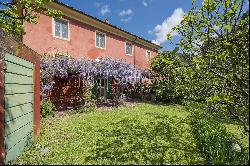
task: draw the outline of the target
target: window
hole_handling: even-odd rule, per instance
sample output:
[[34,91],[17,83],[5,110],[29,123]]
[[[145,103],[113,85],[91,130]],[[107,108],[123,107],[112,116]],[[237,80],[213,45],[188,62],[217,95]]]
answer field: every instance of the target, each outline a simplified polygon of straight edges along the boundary
[[133,53],[133,47],[132,43],[130,43],[126,42],[125,51],[127,55],[132,55]]
[[150,51],[146,51],[147,60],[150,61],[151,61],[152,56],[151,58],[151,52]]
[[54,36],[62,39],[68,39],[69,37],[69,26],[68,21],[56,18],[54,20]]
[[105,49],[106,47],[106,34],[101,32],[96,31],[96,47]]

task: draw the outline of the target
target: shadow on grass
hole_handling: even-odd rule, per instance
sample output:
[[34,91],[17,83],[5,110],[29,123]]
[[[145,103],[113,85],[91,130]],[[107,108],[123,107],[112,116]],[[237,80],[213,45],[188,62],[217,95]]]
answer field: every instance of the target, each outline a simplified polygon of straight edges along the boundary
[[144,124],[138,120],[125,119],[111,125],[110,130],[106,129],[99,130],[102,136],[102,139],[97,140],[95,147],[97,147],[92,151],[92,155],[85,158],[85,163],[112,164],[174,164],[203,164],[203,160],[200,156],[199,152],[196,148],[194,142],[190,140],[188,128],[186,128],[187,124],[185,120],[183,120],[161,116],[154,116],[155,120]]
[[145,104],[150,104],[156,106],[178,106],[182,104],[172,103],[162,102],[156,101],[142,100],[141,99],[135,100],[136,99],[132,100],[136,103]]

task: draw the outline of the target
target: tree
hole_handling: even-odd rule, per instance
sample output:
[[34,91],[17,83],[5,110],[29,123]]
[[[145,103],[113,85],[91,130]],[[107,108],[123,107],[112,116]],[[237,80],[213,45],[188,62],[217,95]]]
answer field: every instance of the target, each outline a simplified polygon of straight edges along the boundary
[[49,16],[58,17],[61,15],[61,12],[56,10],[48,9],[44,8],[44,5],[51,2],[53,0],[0,0],[0,6],[2,7],[0,10],[0,28],[12,34],[17,37],[19,37],[24,34],[24,30],[23,23],[25,21],[31,23],[37,23],[38,13],[42,13]]
[[173,103],[180,103],[182,99],[184,99],[185,94],[183,94],[185,90],[183,89],[185,85],[187,80],[185,79],[186,75],[186,71],[185,73],[183,73],[185,66],[181,59],[181,55],[177,56],[174,52],[166,51],[164,51],[158,55],[151,63],[151,67],[154,72],[158,74],[158,79],[155,86],[156,96],[158,101],[168,102]]
[[202,6],[194,6],[184,17],[180,25],[174,28],[173,30],[178,32],[182,38],[178,44],[179,48],[182,52],[184,61],[195,73],[194,85],[186,84],[187,88],[192,89],[195,87],[196,91],[190,90],[188,96],[196,96],[204,100],[205,108],[214,113],[220,113],[224,116],[232,116],[244,124],[245,131],[249,132],[249,15],[248,6],[246,0],[204,0]]

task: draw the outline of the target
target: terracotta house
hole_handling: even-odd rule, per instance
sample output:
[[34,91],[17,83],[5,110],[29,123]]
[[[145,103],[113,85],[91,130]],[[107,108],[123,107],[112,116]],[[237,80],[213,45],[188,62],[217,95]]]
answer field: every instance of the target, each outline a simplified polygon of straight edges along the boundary
[[150,59],[157,56],[160,46],[155,44],[136,35],[126,31],[111,24],[107,21],[102,21],[83,12],[75,9],[60,2],[55,1],[48,4],[46,8],[56,9],[62,11],[63,15],[62,18],[58,19],[53,18],[40,14],[37,24],[24,23],[26,33],[23,37],[22,42],[40,54],[49,53],[58,53],[67,54],[73,57],[82,57],[95,59],[101,56],[106,57],[110,57],[114,59],[121,59],[134,65],[139,68],[149,68],[150,64]]

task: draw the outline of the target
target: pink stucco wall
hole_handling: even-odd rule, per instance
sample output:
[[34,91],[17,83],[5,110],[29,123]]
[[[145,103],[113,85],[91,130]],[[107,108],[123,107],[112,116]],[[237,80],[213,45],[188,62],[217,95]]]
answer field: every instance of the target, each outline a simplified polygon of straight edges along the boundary
[[99,29],[93,27],[71,19],[67,18],[65,19],[69,20],[70,36],[70,41],[60,39],[53,37],[52,26],[52,18],[41,14],[37,24],[33,24],[25,23],[24,25],[26,33],[23,38],[23,42],[28,46],[40,54],[55,52],[57,50],[61,53],[67,53],[73,57],[82,57],[94,59],[101,56],[107,56],[111,57],[115,59],[121,59],[127,62],[134,64],[134,60],[137,67],[144,68],[148,68],[150,63],[147,60],[146,53],[146,49],[151,51],[153,58],[158,54],[154,51],[137,44],[134,46],[135,56],[129,56],[125,54],[125,39],[107,32],[106,32],[106,49],[95,48],[95,31]]

